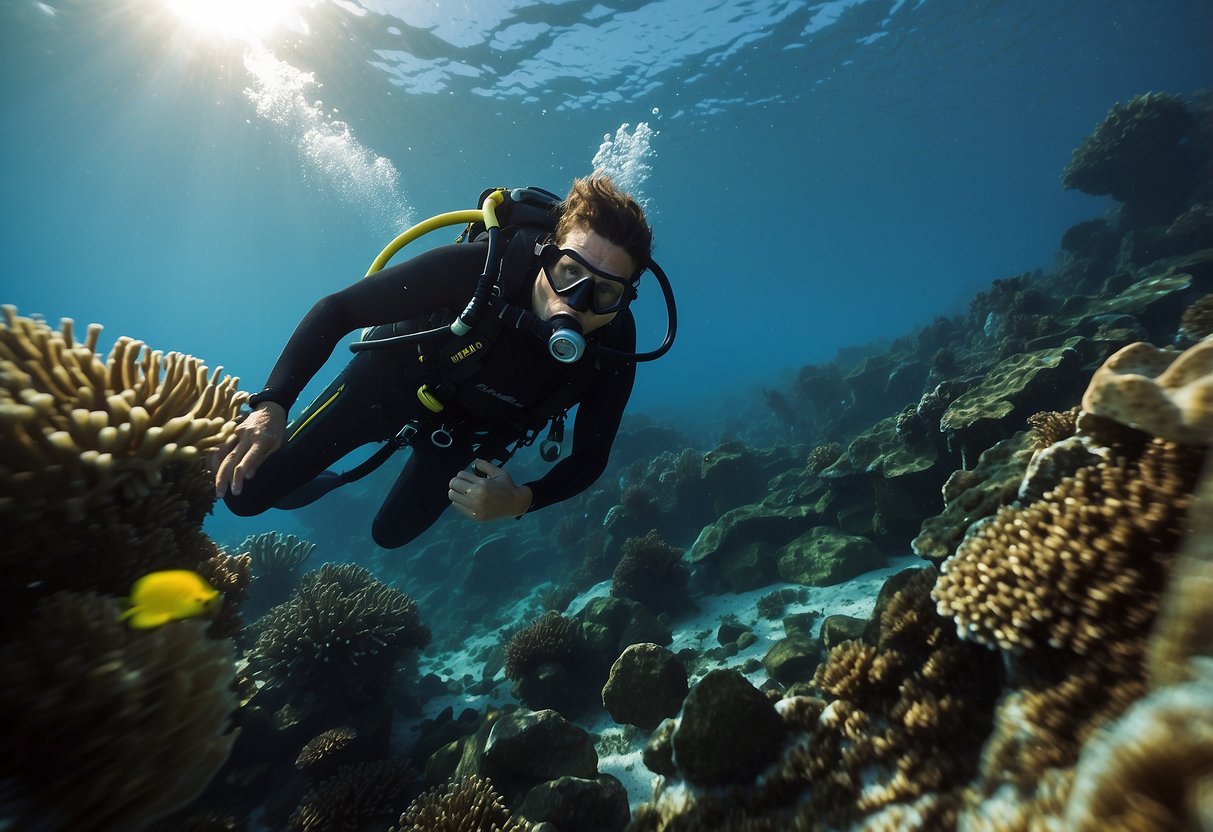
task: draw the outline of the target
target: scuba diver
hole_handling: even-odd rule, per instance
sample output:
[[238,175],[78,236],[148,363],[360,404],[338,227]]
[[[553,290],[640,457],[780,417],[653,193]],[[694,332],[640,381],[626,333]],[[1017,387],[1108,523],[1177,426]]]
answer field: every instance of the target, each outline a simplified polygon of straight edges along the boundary
[[[436,522],[449,505],[477,523],[519,516],[577,495],[602,475],[633,385],[636,362],[660,358],[673,343],[677,316],[668,279],[651,257],[652,232],[639,205],[602,174],[575,180],[565,200],[539,188],[487,190],[478,210],[442,214],[405,232],[382,252],[364,279],[317,302],[291,335],[264,388],[248,400],[251,409],[216,455],[215,492],[236,515],[251,516],[272,508],[297,509],[370,472],[401,446],[412,450],[372,523],[372,539],[385,549],[404,546]],[[629,309],[644,271],[653,272],[664,294],[669,325],[658,350],[637,354],[635,322]],[[571,453],[537,480],[518,485],[502,467],[519,448],[532,444],[550,423],[539,452],[548,463],[560,456],[565,415],[576,404]],[[316,400],[288,424],[288,411],[343,336],[361,328],[363,338],[350,346],[356,355]],[[384,269],[384,265],[399,248],[432,229],[467,222],[459,240]],[[385,443],[371,458],[343,474],[328,469],[349,452],[372,442]]]

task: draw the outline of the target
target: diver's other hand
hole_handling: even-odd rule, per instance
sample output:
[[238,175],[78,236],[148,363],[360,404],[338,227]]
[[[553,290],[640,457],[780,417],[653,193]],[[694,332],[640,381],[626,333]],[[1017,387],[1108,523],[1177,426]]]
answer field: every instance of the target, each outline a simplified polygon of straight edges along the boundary
[[477,458],[473,464],[474,471],[461,471],[450,481],[448,496],[455,508],[465,516],[481,523],[508,517],[516,517],[529,511],[533,497],[529,487],[516,485],[508,473],[502,468],[486,460]]
[[222,499],[228,491],[237,496],[241,494],[245,480],[252,478],[264,459],[281,446],[286,424],[286,412],[280,404],[266,401],[262,403],[237,426],[220,450],[219,455],[221,460],[216,471],[215,484],[216,497]]

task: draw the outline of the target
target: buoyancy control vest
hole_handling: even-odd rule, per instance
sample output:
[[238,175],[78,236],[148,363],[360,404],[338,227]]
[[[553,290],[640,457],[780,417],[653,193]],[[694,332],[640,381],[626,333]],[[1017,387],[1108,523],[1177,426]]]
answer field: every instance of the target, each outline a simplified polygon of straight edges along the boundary
[[[541,456],[549,462],[559,457],[566,414],[593,387],[603,371],[603,362],[613,360],[602,356],[552,368],[558,379],[555,389],[542,401],[486,423],[476,424],[467,415],[472,389],[499,339],[510,327],[506,320],[510,308],[529,306],[531,286],[540,268],[535,244],[554,234],[558,213],[531,203],[512,203],[507,216],[502,216],[500,274],[486,312],[467,333],[456,335],[448,330],[444,337],[406,342],[390,347],[410,384],[418,384],[417,393],[426,420],[456,429],[471,429],[480,437],[495,437],[515,444],[511,453],[534,442],[545,426],[551,423],[548,437],[541,446]],[[378,340],[446,327],[455,317],[455,310],[442,309],[425,316],[365,329],[361,340]],[[606,347],[617,348],[625,320],[630,321],[631,312],[625,309],[609,324],[594,333],[592,339]],[[470,223],[459,237],[457,243],[479,242],[487,235],[482,223]],[[559,199],[549,193],[554,205]]]

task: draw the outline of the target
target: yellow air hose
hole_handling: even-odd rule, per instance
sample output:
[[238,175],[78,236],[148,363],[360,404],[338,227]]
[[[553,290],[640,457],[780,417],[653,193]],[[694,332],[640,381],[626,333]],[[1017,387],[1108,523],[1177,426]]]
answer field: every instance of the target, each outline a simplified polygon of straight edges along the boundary
[[436,229],[453,225],[483,221],[486,229],[500,227],[496,215],[496,207],[503,201],[505,192],[502,188],[490,193],[484,200],[480,209],[470,209],[447,212],[431,217],[411,227],[392,240],[373,261],[365,276],[368,276],[382,269],[400,249],[415,240]]

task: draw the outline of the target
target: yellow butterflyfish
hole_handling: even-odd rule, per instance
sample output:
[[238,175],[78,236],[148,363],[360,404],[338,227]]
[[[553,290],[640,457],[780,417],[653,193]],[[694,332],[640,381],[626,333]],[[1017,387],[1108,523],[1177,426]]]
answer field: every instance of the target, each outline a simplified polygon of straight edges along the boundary
[[168,570],[153,572],[138,579],[132,587],[128,609],[120,615],[120,620],[129,620],[130,626],[137,629],[149,629],[161,626],[171,620],[179,620],[202,615],[216,608],[221,601],[221,594],[213,588],[198,573],[188,570]]

